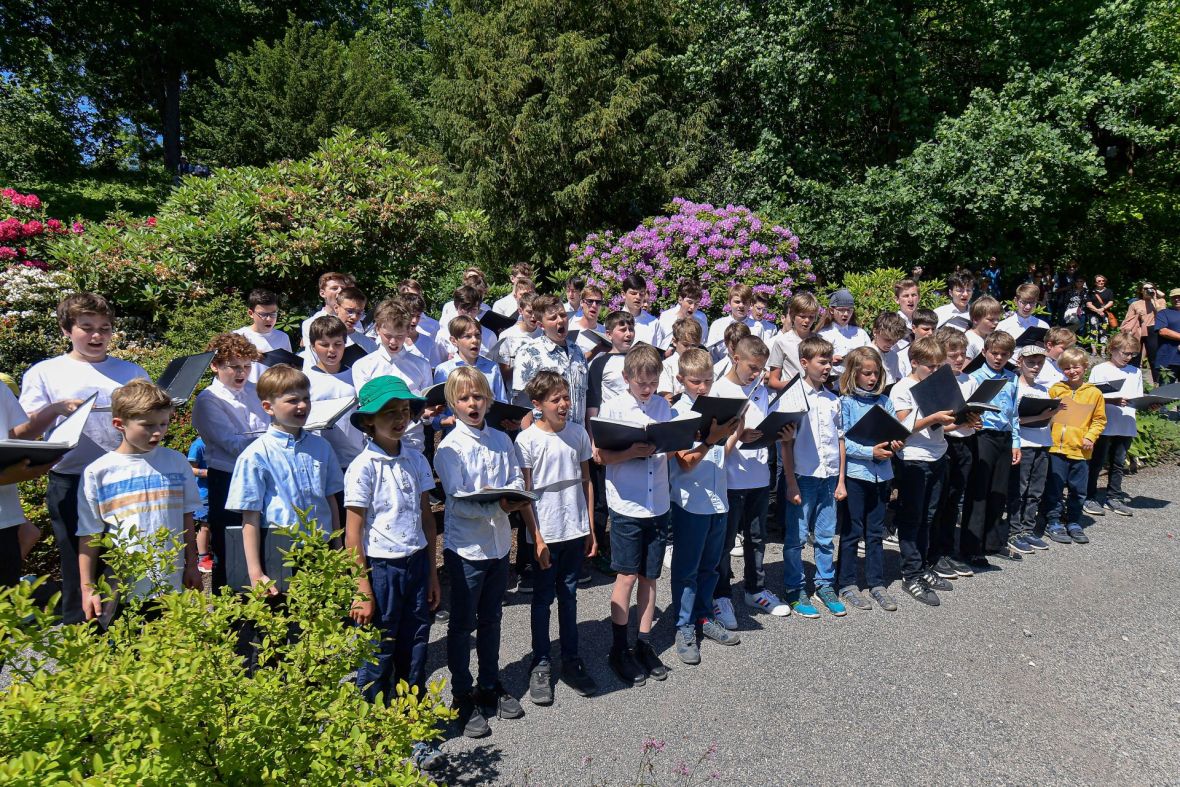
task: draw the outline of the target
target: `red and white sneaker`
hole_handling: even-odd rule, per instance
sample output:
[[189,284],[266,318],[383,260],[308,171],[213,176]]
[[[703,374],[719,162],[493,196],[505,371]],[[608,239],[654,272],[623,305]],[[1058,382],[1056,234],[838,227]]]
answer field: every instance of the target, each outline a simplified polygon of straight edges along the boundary
[[211,574],[213,571],[215,563],[213,553],[207,553],[198,557],[198,569],[200,573],[207,574]]

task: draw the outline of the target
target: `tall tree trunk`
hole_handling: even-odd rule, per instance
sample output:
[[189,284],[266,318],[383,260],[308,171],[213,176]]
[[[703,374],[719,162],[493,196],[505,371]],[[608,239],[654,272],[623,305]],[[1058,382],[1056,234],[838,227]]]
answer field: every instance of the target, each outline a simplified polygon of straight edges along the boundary
[[162,112],[163,150],[166,167],[169,172],[175,173],[180,162],[181,148],[180,142],[181,128],[180,107],[181,75],[178,70],[169,69],[164,75],[164,91]]

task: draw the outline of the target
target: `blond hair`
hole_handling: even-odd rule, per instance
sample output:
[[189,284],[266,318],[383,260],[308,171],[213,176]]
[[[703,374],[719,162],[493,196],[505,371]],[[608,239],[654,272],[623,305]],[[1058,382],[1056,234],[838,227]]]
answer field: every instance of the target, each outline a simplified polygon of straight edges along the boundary
[[310,390],[310,382],[307,376],[301,371],[287,364],[277,364],[264,371],[260,376],[256,385],[256,391],[260,400],[273,402],[282,396],[294,390]]
[[713,372],[713,363],[710,354],[705,350],[698,348],[692,348],[681,354],[678,359],[678,371],[681,376],[687,377],[693,375],[707,375],[711,380]]
[[137,378],[114,391],[111,398],[111,412],[113,417],[123,420],[146,416],[156,411],[167,409],[171,411],[173,406],[171,397],[161,388],[145,378]]
[[862,370],[866,363],[872,363],[876,365],[878,370],[878,377],[876,385],[870,393],[881,394],[884,390],[886,383],[886,376],[884,372],[884,365],[879,353],[875,349],[868,347],[858,347],[849,352],[843,359],[844,370],[839,381],[840,390],[843,395],[854,395],[853,392],[857,385],[856,381],[858,373]]
[[490,385],[483,373],[474,367],[468,366],[460,366],[451,371],[444,385],[444,395],[448,405],[452,411],[456,409],[456,400],[466,392],[473,391],[483,396],[489,404],[494,398]]

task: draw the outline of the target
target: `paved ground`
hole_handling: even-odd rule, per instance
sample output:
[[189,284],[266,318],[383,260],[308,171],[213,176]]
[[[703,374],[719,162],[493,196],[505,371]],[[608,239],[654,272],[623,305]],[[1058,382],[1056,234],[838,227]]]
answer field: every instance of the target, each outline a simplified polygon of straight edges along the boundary
[[[595,586],[579,591],[583,655],[602,692],[585,700],[558,683],[555,704],[543,709],[524,701],[526,717],[513,721],[492,720],[493,735],[480,741],[454,739],[443,744],[452,764],[438,777],[453,784],[634,785],[645,738],[667,741],[646,784],[703,783],[715,772],[717,783],[743,785],[920,783],[933,784],[1006,783],[1180,784],[1180,633],[1175,587],[1180,577],[1180,521],[1175,503],[1177,471],[1174,466],[1127,477],[1138,513],[1132,520],[1109,515],[1089,523],[1090,545],[1059,546],[1001,571],[958,581],[939,608],[925,608],[891,585],[901,607],[897,613],[850,611],[846,618],[801,619],[739,616],[744,642],[730,649],[706,642],[699,667],[681,666],[672,649],[672,619],[659,619],[655,642],[674,671],[665,682],[624,690],[605,664],[609,583],[597,574]],[[520,697],[527,687],[528,605],[522,596],[506,607],[501,657],[507,686]],[[444,625],[434,626],[431,655],[436,677],[445,677]],[[781,543],[773,544],[766,559],[771,588],[781,587]],[[691,765],[714,744],[717,753],[687,780],[673,773],[681,762]],[[887,549],[887,570],[897,577],[897,552]],[[660,610],[670,597],[666,578],[660,585]]]

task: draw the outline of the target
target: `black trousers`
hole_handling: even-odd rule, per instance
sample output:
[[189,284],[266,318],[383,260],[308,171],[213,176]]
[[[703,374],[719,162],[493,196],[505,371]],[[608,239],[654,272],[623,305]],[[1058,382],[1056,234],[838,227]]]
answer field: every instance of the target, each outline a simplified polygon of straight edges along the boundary
[[977,455],[977,436],[973,434],[965,438],[946,436],[948,448],[946,455],[947,472],[943,497],[937,514],[931,527],[929,547],[927,553],[927,564],[931,566],[943,557],[952,557],[958,553],[957,536],[965,495]]
[[917,461],[901,461],[901,473],[896,480],[901,507],[896,522],[901,559],[900,564],[902,578],[907,580],[921,576],[925,568],[925,557],[928,551],[930,527],[937,513],[942,496],[946,467],[945,456],[933,462]]
[[81,604],[81,584],[78,557],[79,539],[77,535],[78,513],[78,492],[81,482],[81,475],[55,473],[50,471],[46,495],[46,503],[55,539],[59,549],[62,579],[60,604],[63,624],[76,624],[84,621]]
[[14,525],[9,527],[0,528],[0,587],[14,587],[20,582],[22,563],[19,537],[20,525]]
[[1007,550],[1008,524],[1006,517],[1011,466],[1012,432],[986,429],[977,434],[977,458],[968,486],[963,515],[964,526],[960,535],[960,556],[966,559]]
[[590,479],[594,496],[593,519],[593,529],[598,546],[599,554],[609,555],[608,514],[605,487],[605,467],[593,461],[589,461]]

